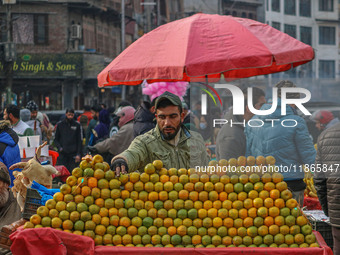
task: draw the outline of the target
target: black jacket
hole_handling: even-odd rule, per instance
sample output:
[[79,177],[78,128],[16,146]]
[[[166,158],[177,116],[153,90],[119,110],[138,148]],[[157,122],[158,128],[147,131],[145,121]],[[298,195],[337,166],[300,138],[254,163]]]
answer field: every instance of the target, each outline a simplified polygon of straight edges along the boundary
[[155,119],[155,115],[151,113],[149,109],[151,107],[150,103],[146,102],[142,102],[142,104],[138,106],[138,107],[135,113],[134,121],[134,125],[133,130],[134,128],[134,137],[138,136],[147,132],[152,129],[156,126],[156,124],[154,120]]
[[314,180],[315,186],[320,203],[325,214],[329,216],[332,226],[340,228],[340,156],[340,124],[337,124],[322,132],[318,138],[317,147],[317,152],[315,169]]
[[71,154],[81,155],[81,147],[82,143],[81,138],[81,128],[79,123],[74,120],[70,122],[66,119],[57,124],[57,125],[54,142],[60,152],[64,153]]

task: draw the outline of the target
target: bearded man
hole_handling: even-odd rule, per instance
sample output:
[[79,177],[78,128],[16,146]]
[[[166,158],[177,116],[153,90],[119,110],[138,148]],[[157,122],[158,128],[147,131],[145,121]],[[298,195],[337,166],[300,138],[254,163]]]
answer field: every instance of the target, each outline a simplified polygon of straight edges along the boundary
[[14,197],[12,192],[9,188],[11,182],[7,167],[1,161],[0,164],[0,229],[5,225],[11,224],[12,223],[20,219],[21,217],[21,211],[16,199]]
[[81,160],[82,149],[81,132],[81,127],[79,123],[74,120],[74,109],[66,109],[66,118],[62,121],[57,124],[54,142],[59,151],[59,155],[57,165],[63,165],[71,172]]
[[132,142],[128,149],[113,158],[111,162],[111,167],[118,177],[120,173],[132,172],[136,170],[144,171],[144,167],[155,160],[162,160],[165,168],[187,168],[201,166],[207,166],[209,157],[207,153],[203,139],[199,133],[189,130],[183,125],[184,115],[181,101],[179,97],[169,92],[165,92],[156,99],[155,106],[157,124],[155,128],[144,134],[136,137]]

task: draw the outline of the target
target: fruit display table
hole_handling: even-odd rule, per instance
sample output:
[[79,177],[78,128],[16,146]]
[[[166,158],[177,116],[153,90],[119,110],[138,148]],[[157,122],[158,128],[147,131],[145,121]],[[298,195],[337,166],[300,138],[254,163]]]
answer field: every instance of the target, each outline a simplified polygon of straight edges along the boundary
[[17,255],[32,254],[36,255],[55,254],[66,254],[71,255],[75,254],[90,255],[128,254],[145,254],[149,255],[166,254],[200,254],[209,255],[211,254],[218,255],[227,253],[232,255],[245,254],[259,254],[294,255],[296,254],[301,255],[307,254],[320,255],[333,255],[332,250],[327,246],[320,233],[313,231],[316,237],[320,247],[306,248],[252,248],[248,247],[244,248],[174,248],[123,247],[103,246],[94,246],[94,241],[88,237],[75,235],[73,234],[50,228],[38,228],[34,229],[27,229],[15,232],[10,237],[13,242],[11,248],[13,255]]

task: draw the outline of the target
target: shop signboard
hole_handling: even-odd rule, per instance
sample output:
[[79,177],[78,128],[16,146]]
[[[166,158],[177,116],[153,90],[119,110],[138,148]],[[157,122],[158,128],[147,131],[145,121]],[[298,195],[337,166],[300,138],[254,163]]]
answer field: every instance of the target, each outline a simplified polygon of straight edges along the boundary
[[[13,74],[13,78],[32,78],[36,79],[43,78],[64,78],[68,77],[77,78],[81,78],[82,70],[83,65],[82,54],[74,53],[70,53],[68,54],[18,54],[16,60],[12,62]],[[5,63],[0,61],[0,77],[4,78],[5,74]]]

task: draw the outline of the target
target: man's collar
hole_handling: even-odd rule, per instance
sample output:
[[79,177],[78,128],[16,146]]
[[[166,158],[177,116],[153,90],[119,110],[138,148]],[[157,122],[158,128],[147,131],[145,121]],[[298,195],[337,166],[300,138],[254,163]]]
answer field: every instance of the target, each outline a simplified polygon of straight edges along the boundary
[[18,121],[16,123],[12,124],[13,127],[17,126],[19,124],[20,120],[19,118]]

